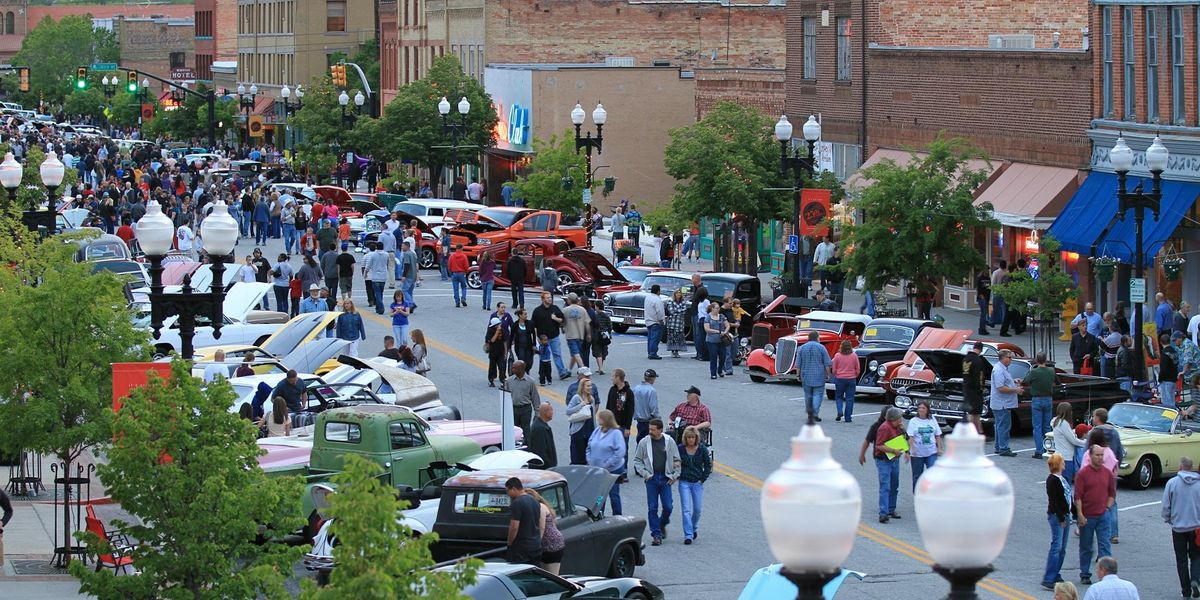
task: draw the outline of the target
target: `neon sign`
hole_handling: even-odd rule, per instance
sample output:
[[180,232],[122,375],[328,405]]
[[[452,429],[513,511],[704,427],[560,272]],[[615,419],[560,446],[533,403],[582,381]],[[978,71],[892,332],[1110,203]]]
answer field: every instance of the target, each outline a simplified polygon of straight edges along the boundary
[[524,145],[528,143],[528,137],[530,125],[530,109],[521,107],[519,104],[514,104],[509,108],[508,121],[508,140],[510,144],[517,145]]

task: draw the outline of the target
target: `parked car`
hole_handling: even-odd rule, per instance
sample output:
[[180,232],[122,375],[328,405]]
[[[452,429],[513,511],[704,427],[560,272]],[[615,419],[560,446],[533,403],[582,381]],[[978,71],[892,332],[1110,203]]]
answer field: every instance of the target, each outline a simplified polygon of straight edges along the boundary
[[129,248],[122,239],[114,235],[104,233],[100,229],[82,228],[80,229],[91,234],[69,238],[69,241],[73,242],[79,246],[75,256],[76,262],[82,262],[108,260],[133,260],[133,256]]
[[322,200],[329,200],[334,206],[338,207],[340,216],[347,217],[358,217],[362,215],[353,204],[353,200],[348,191],[342,187],[325,185],[319,185],[312,188],[317,195]]
[[617,476],[599,467],[572,465],[545,470],[499,470],[477,473],[463,473],[450,478],[443,484],[438,516],[433,529],[439,538],[432,547],[433,558],[440,562],[505,547],[509,518],[505,483],[509,477],[518,477],[526,488],[537,490],[555,510],[558,528],[562,533],[566,543],[561,569],[565,573],[613,577],[631,577],[636,566],[645,563],[642,541],[646,526],[646,518],[629,515],[606,515],[604,509],[608,494]]
[[[222,306],[223,317],[219,340],[215,335],[207,315],[197,315],[193,340],[194,347],[200,348],[217,343],[235,345],[257,345],[265,343],[284,326],[278,323],[263,323],[251,321],[251,315],[257,313],[256,318],[261,319],[264,312],[253,310],[272,286],[267,283],[250,283],[242,282],[233,286],[227,293]],[[157,355],[166,356],[179,352],[182,342],[179,332],[178,315],[165,318],[158,338],[151,340]],[[151,314],[149,302],[138,302],[131,306],[135,326],[144,329],[150,329]]]
[[[653,285],[660,285],[660,296],[665,300],[670,299],[675,289],[682,289],[685,299],[690,299],[692,288],[691,279],[692,273],[679,271],[662,271],[649,274],[643,280],[639,290],[624,292],[611,292],[604,296],[605,310],[612,320],[614,331],[625,334],[631,327],[645,327],[644,302]],[[741,301],[743,309],[751,313],[758,311],[762,301],[760,280],[754,276],[735,273],[701,273],[701,281],[708,291],[710,300],[718,300],[728,292]],[[686,334],[690,336],[691,324],[685,324]]]
[[[951,350],[916,350],[918,356],[936,376],[932,383],[919,383],[898,388],[893,404],[905,411],[908,418],[915,414],[917,403],[924,400],[929,402],[932,414],[939,423],[952,425],[965,418],[965,409],[962,391],[965,352]],[[1053,399],[1055,405],[1061,402],[1069,402],[1073,408],[1074,418],[1081,421],[1096,408],[1110,408],[1115,404],[1129,400],[1129,394],[1120,388],[1120,382],[1114,379],[1073,374],[1056,369],[1058,380],[1054,388]],[[1031,399],[1028,388],[1018,396],[1018,407],[1012,411],[1012,429],[1030,428],[1031,422]],[[1030,360],[1014,358],[1008,369],[1015,380],[1024,378],[1033,366]],[[987,400],[990,390],[990,382],[983,385],[984,400],[980,420],[989,427],[994,419]],[[985,357],[994,366],[999,357]]]
[[[856,383],[855,399],[884,399],[888,397],[887,392],[881,384],[881,371],[885,369],[884,364],[898,359],[904,356],[920,334],[927,330],[942,328],[941,324],[934,321],[903,318],[875,318],[868,323],[858,345],[854,350],[860,362],[860,376]],[[835,388],[831,382],[826,384],[826,389],[831,399]]]
[[[525,286],[540,286],[540,270],[548,266],[554,269],[560,289],[579,292],[591,296],[596,295],[595,290],[607,291],[610,286],[621,286],[629,284],[615,267],[601,254],[583,249],[572,249],[566,240],[548,238],[535,238],[512,241],[503,245],[498,245],[493,253],[495,264],[495,287],[509,287],[511,283],[504,274],[504,266],[512,254],[521,256],[526,266]],[[479,264],[470,267],[467,274],[467,285],[473,289],[482,289],[482,283],[479,277]]]
[[133,292],[144,292],[148,293],[150,284],[150,277],[144,265],[136,261],[118,259],[114,260],[91,261],[92,273],[106,272],[113,273],[124,283],[129,284],[129,289]]
[[810,331],[816,331],[819,336],[818,340],[831,356],[839,350],[842,341],[849,340],[854,347],[859,346],[866,327],[871,320],[870,316],[852,313],[825,311],[812,311],[801,316],[796,320],[794,333],[778,338],[775,344],[767,344],[763,348],[751,351],[745,369],[752,382],[760,383],[769,380],[783,380],[794,381],[796,377],[795,357],[798,347],[808,341]]
[[[902,361],[894,361],[882,365],[886,371],[882,378],[882,386],[893,396],[897,388],[909,385],[934,382],[934,373],[926,367],[915,351],[919,349],[956,349],[964,353],[973,349],[975,341],[968,339],[973,330],[960,330],[934,329],[923,330]],[[1004,349],[1012,351],[1017,358],[1026,357],[1024,350],[1018,345],[1008,342],[985,341],[982,355],[994,360],[998,355],[999,350]]]
[[[379,232],[383,229],[393,213],[397,214],[401,223],[408,224],[416,220],[420,235],[417,244],[421,247],[414,249],[418,254],[419,265],[423,269],[438,268],[439,237],[430,226],[413,215],[399,210],[391,212],[381,209],[368,211],[364,216],[362,229],[359,235],[355,237],[353,225],[351,239],[357,242],[357,251],[365,252],[368,243],[378,241]],[[452,243],[468,243],[473,239],[460,235],[451,235]],[[397,250],[400,249],[401,240],[397,240]]]
[[476,235],[476,243],[464,246],[464,251],[471,260],[475,260],[480,252],[501,243],[528,238],[560,238],[566,240],[570,248],[582,248],[588,245],[588,233],[583,227],[562,225],[562,213],[557,211],[539,210],[525,208],[497,206],[472,211],[460,209],[447,211],[446,215],[457,223],[450,231],[470,233]]
[[[665,592],[644,580],[631,577],[617,577],[609,578],[566,575],[558,576],[532,565],[488,562],[479,569],[475,583],[463,589],[462,593],[475,600],[507,600],[577,598],[621,598],[641,600],[660,600],[665,598]],[[448,566],[439,568],[446,571],[454,567]]]
[[429,198],[425,199],[419,198],[411,198],[398,202],[391,209],[400,210],[409,214],[414,215],[430,226],[435,228],[445,225],[451,225],[455,223],[454,219],[448,216],[449,211],[474,211],[485,208],[483,205],[459,200]]
[[[1118,466],[1118,474],[1126,485],[1137,490],[1146,489],[1157,480],[1174,475],[1179,472],[1179,458],[1200,456],[1200,436],[1194,434],[1200,432],[1200,422],[1185,418],[1178,410],[1158,405],[1129,402],[1122,402],[1109,408],[1108,423],[1119,429],[1121,442],[1127,454]],[[1054,436],[1052,431],[1045,435],[1047,451],[1054,451]]]
[[301,314],[293,318],[258,344],[249,344],[227,343],[222,338],[220,345],[199,346],[195,348],[193,361],[211,361],[218,349],[225,350],[226,360],[237,360],[249,352],[254,352],[256,356],[279,359],[291,353],[305,343],[323,334],[334,322],[340,312],[322,312]]

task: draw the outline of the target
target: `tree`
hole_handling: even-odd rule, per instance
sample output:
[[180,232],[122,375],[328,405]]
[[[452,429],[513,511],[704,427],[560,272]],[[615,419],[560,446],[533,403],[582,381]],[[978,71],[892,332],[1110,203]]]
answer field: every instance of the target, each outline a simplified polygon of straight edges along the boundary
[[443,121],[437,109],[438,102],[444,95],[452,106],[450,118],[457,123],[460,117],[457,111],[458,98],[466,97],[471,107],[466,119],[467,132],[459,141],[458,164],[477,165],[484,149],[494,146],[494,132],[498,119],[492,100],[480,83],[464,73],[458,59],[453,56],[445,56],[435,60],[426,76],[401,88],[393,101],[389,103],[382,118],[384,128],[391,136],[389,156],[410,159],[430,169],[430,182],[434,190],[438,188],[442,166],[453,164],[454,156],[449,135],[443,131]]
[[[576,153],[573,134],[569,129],[552,136],[548,140],[536,138],[533,143],[535,154],[530,166],[528,175],[519,177],[513,184],[514,194],[524,199],[529,207],[560,211],[565,214],[578,215],[583,211],[582,193],[585,188],[586,166],[584,155]],[[564,184],[564,177],[570,177],[573,182],[569,190]]]
[[[143,360],[149,357],[148,333],[134,328],[128,312],[122,283],[113,274],[93,274],[91,262],[74,262],[75,243],[64,243],[57,237],[32,247],[17,220],[0,219],[0,238],[19,240],[13,245],[0,245],[0,258],[7,267],[0,269],[0,302],[7,308],[0,312],[0,424],[0,448],[12,455],[21,449],[55,454],[70,474],[72,465],[86,448],[110,439],[109,419],[112,396],[111,363]],[[69,520],[64,533],[64,545],[71,545]]]
[[992,216],[990,203],[975,204],[974,192],[987,178],[986,171],[969,169],[968,160],[985,157],[963,139],[947,139],[940,135],[927,148],[925,157],[915,154],[905,166],[886,160],[862,170],[863,177],[874,181],[852,205],[866,214],[863,222],[846,226],[843,267],[847,272],[864,277],[867,289],[877,290],[902,278],[926,286],[943,279],[962,281],[975,269],[986,266],[984,259],[974,247],[974,230],[999,226]]
[[1038,276],[1035,280],[1029,270],[1019,270],[1012,275],[1009,282],[994,285],[992,291],[1003,299],[1009,308],[1023,315],[1032,313],[1035,318],[1041,320],[1055,318],[1061,311],[1066,302],[1078,296],[1079,292],[1072,277],[1062,269],[1059,259],[1060,243],[1052,236],[1046,235],[1039,240],[1039,251],[1033,256],[1037,263]]
[[331,172],[336,164],[340,149],[348,136],[343,127],[341,117],[341,108],[338,102],[339,91],[332,83],[331,79],[326,76],[318,79],[305,88],[304,104],[289,120],[289,125],[296,133],[295,149],[297,157],[300,161],[307,164],[310,173],[322,180]]
[[[81,564],[74,565],[71,572],[82,581],[81,592],[103,598],[153,599],[194,599],[291,598],[283,584],[304,549],[290,549],[279,543],[257,543],[262,539],[277,539],[302,525],[298,512],[302,487],[297,478],[267,478],[255,460],[260,453],[254,425],[227,411],[236,396],[224,379],[204,388],[187,362],[175,361],[169,381],[152,374],[148,385],[135,390],[113,418],[113,441],[107,455],[109,462],[100,466],[98,472],[114,500],[143,524],[113,521],[140,544],[133,554],[138,575],[116,577],[109,571],[94,571]],[[103,551],[103,540],[84,535],[93,551]]]
[[[330,63],[342,61],[357,64],[363,71],[373,93],[378,94],[380,90],[380,78],[379,49],[377,40],[372,39],[359,46],[354,55],[348,56],[342,52],[335,52],[330,55]],[[348,83],[357,82],[358,78],[357,74],[352,68],[347,70]],[[350,87],[357,87],[355,84]]]
[[333,552],[336,564],[329,586],[319,589],[306,580],[301,598],[307,600],[422,598],[441,600],[464,598],[460,590],[474,582],[481,561],[474,558],[448,573],[427,571],[434,564],[430,548],[437,534],[414,537],[410,528],[398,521],[397,517],[406,504],[396,496],[395,489],[379,480],[379,465],[357,455],[347,455],[343,471],[333,477],[339,492],[331,497],[328,512],[336,519],[330,527],[339,542]]
[[[45,159],[45,154],[41,147],[32,146],[26,149],[25,155],[22,160],[22,183],[16,194],[16,201],[11,208],[10,216],[16,219],[20,219],[22,211],[31,206],[38,205],[47,200],[47,191],[41,182],[40,166]],[[69,168],[64,171],[63,180],[58,189],[60,192],[73,186],[78,181],[78,170]],[[11,151],[10,145],[6,143],[0,143],[0,155]],[[7,203],[7,193],[0,194]],[[0,252],[0,257],[6,256]]]
[[65,99],[63,109],[68,115],[73,115],[89,117],[102,117],[105,106],[107,101],[101,89],[90,87],[86,89],[72,89]]
[[[26,106],[36,106],[40,96],[50,103],[61,103],[73,89],[71,83],[76,77],[76,67],[99,62],[119,62],[119,43],[114,31],[94,27],[90,15],[69,15],[56,21],[48,15],[30,31],[22,41],[21,48],[11,60],[11,64],[30,67],[31,93],[18,96]],[[90,85],[100,85],[98,79]]]

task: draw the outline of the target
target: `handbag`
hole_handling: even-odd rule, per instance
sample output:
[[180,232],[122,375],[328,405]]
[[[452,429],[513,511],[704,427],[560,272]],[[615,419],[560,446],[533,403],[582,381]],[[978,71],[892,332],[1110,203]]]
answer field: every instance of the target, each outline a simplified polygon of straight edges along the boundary
[[431,370],[431,367],[425,357],[422,357],[417,363],[416,367],[416,371],[423,374]]
[[587,405],[588,411],[581,410],[569,416],[568,421],[570,423],[576,423],[586,421],[592,418],[592,412],[594,409],[594,405]]
[[730,333],[726,332],[721,334],[720,341],[720,345],[728,345],[732,344],[733,337]]

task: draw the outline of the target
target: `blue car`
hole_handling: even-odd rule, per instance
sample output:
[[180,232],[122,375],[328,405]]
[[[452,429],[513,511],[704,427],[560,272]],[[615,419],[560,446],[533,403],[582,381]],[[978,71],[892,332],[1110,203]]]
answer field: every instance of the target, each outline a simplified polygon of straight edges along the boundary
[[[779,574],[782,564],[773,564],[756,571],[740,594],[737,600],[775,600],[796,598],[799,591],[796,586]],[[843,569],[839,574],[823,588],[823,596],[828,600],[833,600],[836,596],[838,589],[847,578],[852,576],[862,580],[867,574]]]

